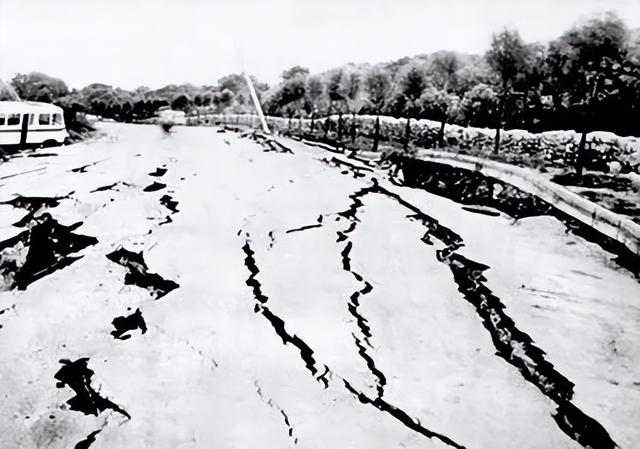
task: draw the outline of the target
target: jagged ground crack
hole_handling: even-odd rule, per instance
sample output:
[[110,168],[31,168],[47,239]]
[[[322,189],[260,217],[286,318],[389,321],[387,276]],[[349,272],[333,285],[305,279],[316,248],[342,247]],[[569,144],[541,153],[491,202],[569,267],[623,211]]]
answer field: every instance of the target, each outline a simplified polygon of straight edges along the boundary
[[[446,248],[436,251],[437,260],[449,267],[460,292],[467,301],[473,305],[490,335],[499,357],[518,369],[524,379],[534,385],[557,405],[553,418],[561,430],[584,447],[598,449],[613,449],[618,447],[601,424],[577,408],[572,402],[574,384],[554,368],[553,364],[545,359],[543,350],[535,346],[531,337],[517,328],[515,323],[506,313],[504,304],[484,283],[486,279],[484,273],[489,267],[469,259],[455,252],[465,244],[459,235],[396,194],[382,187],[373,179],[373,184],[350,195],[352,202],[348,209],[337,214],[352,221],[348,228],[337,232],[338,242],[347,241],[341,253],[343,269],[351,273],[358,281],[363,282],[362,276],[351,270],[350,252],[353,246],[348,236],[356,227],[359,220],[356,215],[363,205],[362,198],[371,194],[379,194],[394,201],[411,212],[406,219],[419,221],[426,228],[424,236],[419,240],[428,245],[433,245],[433,238],[443,243]],[[325,365],[325,374],[318,376],[312,349],[298,337],[289,335],[284,329],[284,322],[263,305],[267,300],[256,277],[258,272],[248,236],[243,249],[246,255],[245,264],[252,273],[246,284],[253,288],[257,302],[256,312],[261,312],[271,323],[283,339],[285,345],[290,343],[298,347],[309,369],[318,381],[321,376],[327,387],[326,373],[332,378],[338,376]],[[392,406],[382,399],[382,385],[378,386],[378,397],[373,399],[357,391],[347,380],[342,379],[346,389],[356,396],[362,403],[371,405],[401,421],[410,428],[430,438],[435,437],[452,446],[461,447],[446,437],[432,432],[424,428],[400,409]],[[370,283],[366,282],[364,288],[353,293],[349,304],[351,314],[355,310],[356,320],[363,338],[353,334],[361,356],[367,361],[367,354],[363,342],[367,343],[370,332],[365,319],[357,313],[358,299],[370,289]],[[375,364],[368,365],[374,375],[383,374],[375,370]]]
[[329,378],[333,380],[335,378],[342,380],[342,386],[362,403],[373,406],[380,411],[394,418],[410,429],[429,438],[435,438],[450,446],[460,449],[465,448],[446,436],[425,428],[417,419],[412,418],[403,410],[390,404],[380,397],[372,398],[354,388],[348,381],[335,373],[324,363],[324,373],[318,374],[318,363],[313,356],[314,351],[305,341],[298,336],[287,331],[284,320],[271,311],[266,305],[269,298],[262,292],[262,286],[257,277],[260,271],[257,265],[254,252],[251,247],[250,236],[247,232],[244,245],[242,247],[245,257],[244,263],[250,273],[246,283],[252,290],[256,302],[253,310],[268,320],[276,332],[282,339],[284,345],[292,345],[298,350],[305,366],[315,380],[323,383],[326,389],[329,384]]
[[298,439],[294,433],[294,428],[290,420],[288,415],[284,409],[280,406],[271,398],[265,396],[259,383],[256,379],[253,384],[256,388],[256,392],[260,399],[266,403],[268,407],[277,410],[282,417],[287,429],[288,436],[293,440],[293,444],[296,445],[298,444]]
[[381,398],[384,394],[384,388],[387,382],[386,375],[377,367],[373,358],[369,353],[367,348],[373,348],[370,341],[372,337],[371,330],[367,320],[359,310],[360,302],[361,297],[370,293],[373,289],[372,284],[361,275],[352,270],[350,254],[353,248],[353,244],[348,235],[355,230],[359,221],[357,217],[357,211],[365,205],[359,198],[370,193],[370,188],[366,187],[349,196],[352,201],[348,209],[338,214],[338,219],[346,218],[350,221],[350,225],[345,229],[337,231],[337,242],[346,241],[341,252],[342,264],[343,270],[351,274],[358,282],[362,284],[362,288],[355,290],[349,299],[348,306],[348,310],[355,320],[360,334],[353,333],[354,342],[358,350],[358,353],[365,362],[375,379],[378,398]]
[[[529,335],[517,328],[515,323],[505,312],[506,307],[498,297],[484,284],[486,280],[484,273],[489,267],[460,255],[456,251],[464,245],[463,239],[456,233],[396,194],[380,186],[373,177],[373,185],[350,195],[353,201],[351,207],[341,215],[351,217],[355,223],[357,209],[362,206],[361,198],[370,194],[379,194],[393,200],[411,212],[407,218],[421,222],[426,229],[421,241],[428,245],[433,245],[432,237],[443,243],[446,248],[436,251],[437,260],[449,267],[460,292],[467,301],[474,306],[484,326],[490,334],[498,356],[517,368],[525,380],[536,386],[542,393],[556,403],[557,409],[553,417],[560,429],[584,447],[596,449],[613,449],[618,447],[601,424],[577,408],[571,401],[573,397],[573,383],[554,368],[553,364],[545,359],[543,350],[534,345],[533,340]],[[344,262],[345,256],[343,251],[343,266],[349,272],[350,266]],[[345,237],[344,232],[339,237]]]

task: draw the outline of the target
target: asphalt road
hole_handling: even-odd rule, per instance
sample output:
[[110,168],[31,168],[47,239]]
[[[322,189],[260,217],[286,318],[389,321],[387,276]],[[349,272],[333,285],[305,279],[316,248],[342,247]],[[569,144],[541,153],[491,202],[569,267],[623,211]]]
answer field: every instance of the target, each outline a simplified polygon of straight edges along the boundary
[[359,177],[346,165],[331,162],[331,153],[289,141],[293,154],[267,151],[257,142],[211,128],[178,128],[169,137],[153,126],[103,124],[104,136],[94,141],[14,158],[0,165],[0,263],[0,448],[386,448],[633,448],[640,437],[640,283],[597,246],[566,232],[563,225],[548,216],[522,219],[474,213],[449,200],[391,183],[383,171],[362,171]]

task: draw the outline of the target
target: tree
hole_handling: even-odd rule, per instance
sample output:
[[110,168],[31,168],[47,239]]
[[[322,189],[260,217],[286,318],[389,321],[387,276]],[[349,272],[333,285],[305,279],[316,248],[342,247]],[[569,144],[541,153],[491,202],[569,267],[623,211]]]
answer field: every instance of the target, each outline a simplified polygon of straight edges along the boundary
[[281,107],[290,106],[290,116],[296,111],[300,117],[302,115],[301,111],[304,104],[306,93],[306,79],[302,76],[296,76],[285,81],[281,88],[281,97],[279,105]]
[[305,79],[309,76],[310,72],[308,68],[303,67],[299,66],[295,66],[282,72],[281,77],[284,81],[289,80],[293,78],[298,78],[300,77]]
[[152,92],[152,91],[149,87],[145,86],[139,86],[134,90],[134,94],[141,100],[145,100],[148,96],[149,97]]
[[493,123],[496,109],[499,101],[499,96],[492,86],[482,83],[475,86],[470,90],[464,94],[461,104],[461,111],[467,126],[471,125],[481,127],[486,127]]
[[475,86],[479,84],[491,84],[493,77],[489,66],[484,55],[470,55],[463,60],[459,59],[460,66],[456,73],[456,87],[455,91],[462,96],[469,91]]
[[192,101],[190,97],[185,94],[179,94],[173,98],[170,104],[172,110],[176,110],[187,111],[191,107]]
[[434,79],[439,87],[445,92],[456,89],[457,85],[458,71],[460,68],[460,63],[456,53],[444,51],[434,54],[433,59],[431,62],[431,69]]
[[345,100],[347,108],[352,114],[350,129],[351,140],[355,143],[357,131],[356,116],[362,109],[366,102],[366,95],[363,86],[363,79],[361,74],[355,69],[351,69],[342,79],[342,84],[341,89],[344,93]]
[[391,87],[391,78],[385,69],[381,67],[375,67],[366,74],[364,85],[367,97],[367,101],[377,116],[383,108]]
[[234,99],[235,95],[230,89],[225,89],[221,91],[214,93],[213,101],[212,102],[218,112],[225,113],[226,109],[230,107]]
[[428,84],[426,75],[424,70],[421,66],[415,65],[410,65],[400,77],[388,105],[387,111],[396,116],[401,116],[414,117],[419,116],[420,110],[419,99]]
[[435,119],[441,122],[437,140],[440,147],[444,146],[444,139],[445,127],[447,123],[460,112],[461,106],[461,100],[456,94],[450,93],[443,89],[439,89],[433,86],[430,86],[425,89],[418,102],[421,109],[421,115],[425,117]]
[[323,109],[327,104],[325,93],[325,87],[323,82],[319,75],[312,75],[307,78],[307,94],[308,98],[311,108],[312,113],[314,114]]
[[[582,134],[574,162],[577,175],[581,177],[585,162],[586,139],[587,133],[608,122],[613,126],[612,120],[624,119],[619,109],[624,102],[624,97],[621,93],[629,90],[627,97],[633,97],[633,91],[639,92],[637,88],[628,86],[638,86],[640,70],[628,59],[626,46],[628,33],[623,21],[611,13],[601,16],[597,16],[573,28],[554,41],[550,43],[546,66],[547,72],[546,92],[552,96],[555,110],[565,114],[568,124]],[[632,110],[638,106],[630,105]]]
[[66,84],[61,79],[49,76],[43,73],[35,72],[27,74],[17,74],[10,82],[21,99],[28,100],[45,102],[49,103],[68,94],[69,90]]
[[355,116],[361,110],[365,103],[365,92],[363,86],[363,79],[361,74],[357,71],[353,69],[347,72],[346,72],[341,81],[341,86],[340,88],[348,110]]
[[[329,98],[329,113],[330,115],[333,111],[334,102],[342,102],[346,99],[344,93],[342,89],[343,85],[344,70],[343,68],[335,69],[328,74],[326,88],[326,92]],[[341,107],[337,108],[341,111]]]
[[500,147],[500,130],[502,130],[505,111],[508,102],[514,94],[514,84],[526,71],[529,49],[522,39],[517,31],[505,29],[501,32],[493,35],[490,47],[486,54],[487,61],[498,81],[499,102],[495,119],[495,126],[496,132],[494,150],[497,153]]
[[[253,112],[254,108],[248,86],[243,74],[230,74],[218,80],[218,84],[217,89],[221,92],[228,91],[233,93],[232,102],[224,108],[239,113],[244,113]],[[249,75],[259,100],[268,89],[268,85],[260,82],[253,76]]]

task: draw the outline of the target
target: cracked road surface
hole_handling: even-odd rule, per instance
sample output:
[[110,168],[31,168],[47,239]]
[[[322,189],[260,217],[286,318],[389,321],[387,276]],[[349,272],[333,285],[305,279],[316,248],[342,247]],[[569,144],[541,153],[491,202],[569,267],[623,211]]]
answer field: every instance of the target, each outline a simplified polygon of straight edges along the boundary
[[169,137],[153,126],[103,124],[104,138],[55,150],[43,157],[20,156],[0,165],[0,447],[5,448],[338,448],[633,448],[640,435],[640,283],[599,247],[565,231],[563,224],[547,216],[516,220],[495,211],[480,214],[444,198],[391,183],[383,170],[353,168],[361,162],[338,163],[325,150],[283,140],[292,153],[212,128],[179,128]]

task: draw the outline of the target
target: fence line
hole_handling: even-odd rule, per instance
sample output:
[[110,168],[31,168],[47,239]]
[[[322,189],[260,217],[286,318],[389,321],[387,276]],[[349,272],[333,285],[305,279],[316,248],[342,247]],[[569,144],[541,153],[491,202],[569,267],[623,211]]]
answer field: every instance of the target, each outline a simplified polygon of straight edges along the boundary
[[[495,130],[447,124],[443,134],[441,123],[424,119],[411,119],[382,116],[335,114],[327,117],[297,118],[297,125],[292,124],[293,118],[267,116],[265,119],[274,133],[295,135],[364,151],[386,151],[392,149],[414,152],[418,149],[432,149],[444,146],[453,151],[526,166],[546,166],[569,167],[574,165],[581,135],[574,131],[549,131],[541,133],[532,133],[521,130],[502,130],[501,135],[502,144],[500,153],[494,152]],[[589,132],[587,148],[590,160],[588,168],[603,171],[609,171],[609,163],[616,161],[622,165],[636,170],[640,169],[640,138],[619,136],[606,132]],[[189,117],[191,124],[231,124],[255,127],[256,114],[205,114],[198,117]]]

